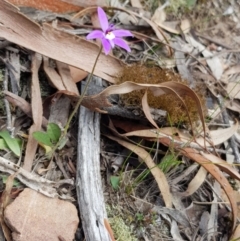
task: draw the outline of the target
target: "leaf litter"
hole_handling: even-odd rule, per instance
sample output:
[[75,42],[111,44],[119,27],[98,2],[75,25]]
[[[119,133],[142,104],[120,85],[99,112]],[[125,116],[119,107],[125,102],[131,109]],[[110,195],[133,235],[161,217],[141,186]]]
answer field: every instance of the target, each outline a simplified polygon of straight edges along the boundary
[[[238,3],[228,3],[234,5],[234,14],[222,14],[229,7],[225,2],[221,7],[219,1],[209,1],[204,8],[200,3],[186,5],[172,1],[166,6],[157,6],[147,2],[131,1],[131,9],[114,0],[111,8],[105,8],[109,17],[133,31],[134,38],[127,39],[131,49],[130,53],[113,49],[111,56],[101,54],[94,74],[107,81],[104,90],[100,89],[93,95],[85,96],[81,105],[97,112],[119,116],[118,120],[121,124],[114,121],[112,116],[104,117],[102,122],[101,167],[106,205],[110,207],[108,214],[111,220],[118,216],[131,228],[131,235],[139,240],[212,240],[227,240],[239,238],[238,213],[238,203],[235,197],[238,193],[240,177],[236,155],[239,151],[238,131],[239,93],[238,49],[239,37],[236,26],[240,15],[240,7]],[[61,5],[56,2],[57,8],[53,9],[50,5],[44,5],[44,10],[63,12],[68,17],[60,19],[55,16],[55,22],[39,23],[31,20],[16,8],[5,1],[0,0],[1,25],[1,37],[15,44],[18,54],[9,47],[6,61],[3,48],[1,54],[1,62],[10,70],[11,91],[4,90],[5,98],[13,105],[11,112],[17,117],[13,126],[17,129],[11,132],[21,138],[24,144],[20,146],[11,136],[6,140],[2,135],[3,156],[0,161],[0,170],[11,175],[15,174],[22,184],[47,196],[71,200],[75,199],[73,182],[66,178],[75,176],[75,164],[76,151],[72,151],[76,146],[76,124],[72,123],[69,135],[61,148],[49,159],[33,135],[34,131],[45,131],[49,120],[64,128],[71,106],[70,101],[65,100],[54,109],[53,105],[60,102],[61,96],[67,96],[73,105],[79,100],[79,91],[76,83],[84,79],[91,70],[98,51],[98,45],[84,39],[91,27],[89,17],[97,9],[80,1],[71,1],[61,9]],[[171,63],[171,71],[178,70],[181,77],[171,81],[147,82],[151,77],[151,69],[146,77],[146,82],[133,83],[130,78],[117,85],[117,79],[127,65],[136,64],[161,66],[165,72],[166,63]],[[171,121],[171,114],[157,120],[153,118],[150,104],[150,98],[164,95],[179,100],[178,106],[188,118]],[[110,106],[121,106],[124,94],[128,94],[128,99],[136,91],[141,92],[138,104],[124,104],[124,108],[138,116],[138,121],[129,120],[129,116],[118,113],[110,113]],[[29,78],[28,73],[23,73],[26,55],[31,59],[31,94],[21,96],[20,84],[23,78]],[[121,240],[119,233],[124,225],[117,225],[104,219],[104,224],[110,235],[110,240]],[[120,181],[114,189],[110,183],[111,170],[107,168],[113,159],[120,155],[123,160],[114,164],[118,166],[114,174]],[[49,85],[54,86],[55,92],[42,104],[41,87],[44,78]],[[192,86],[201,86],[205,88],[204,97],[211,100],[212,106],[205,106]],[[224,108],[216,101],[219,95],[224,99],[223,104],[231,121],[226,123],[223,116]],[[57,140],[56,133],[48,129],[45,136],[51,134],[48,145]],[[77,27],[83,30],[80,37],[66,32]],[[33,7],[31,1],[19,2],[9,1],[20,6]],[[169,155],[174,162],[164,169],[163,164]],[[75,15],[65,12],[82,10],[72,21],[65,21]],[[233,156],[234,163],[228,161],[227,155]],[[40,1],[34,8],[43,9]],[[228,35],[230,25],[234,33]],[[188,108],[191,100],[194,108]],[[60,234],[58,238],[69,240]],[[193,119],[192,110],[198,118]],[[2,226],[4,216],[0,215]],[[20,160],[21,167],[15,165]],[[111,126],[106,125],[110,120]],[[181,160],[175,165],[176,160]],[[118,96],[117,102],[114,96]],[[204,14],[206,18],[202,21]]]

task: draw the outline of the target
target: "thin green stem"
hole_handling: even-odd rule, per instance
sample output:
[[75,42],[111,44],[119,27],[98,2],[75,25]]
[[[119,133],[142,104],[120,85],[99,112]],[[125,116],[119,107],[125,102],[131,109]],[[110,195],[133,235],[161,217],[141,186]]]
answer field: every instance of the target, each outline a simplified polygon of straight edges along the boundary
[[59,146],[65,138],[71,122],[79,107],[80,106],[85,95],[88,87],[92,78],[97,62],[102,51],[102,46],[101,46],[98,54],[95,61],[91,72],[87,79],[86,84],[82,93],[80,96],[78,101],[68,120],[61,136],[57,143],[52,149],[51,153],[54,154],[54,153]]
[[82,93],[77,103],[68,120],[63,132],[63,137],[65,137],[69,128],[71,122],[79,107],[80,106],[85,95],[88,87],[92,79],[93,73],[95,69],[97,62],[102,51],[102,46],[101,46],[98,54],[95,61],[91,72],[87,79],[86,84]]

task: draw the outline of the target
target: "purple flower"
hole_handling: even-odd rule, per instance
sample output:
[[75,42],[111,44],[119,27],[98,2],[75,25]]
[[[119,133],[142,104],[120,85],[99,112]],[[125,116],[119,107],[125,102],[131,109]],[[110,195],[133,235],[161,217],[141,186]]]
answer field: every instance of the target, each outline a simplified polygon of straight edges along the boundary
[[133,36],[131,32],[126,30],[118,29],[120,30],[114,30],[114,26],[111,24],[109,24],[107,17],[103,9],[99,7],[98,8],[98,16],[102,30],[103,31],[97,30],[95,30],[91,32],[91,33],[86,36],[87,40],[92,39],[101,39],[104,51],[106,55],[110,52],[111,48],[114,48],[115,46],[116,45],[124,49],[129,52],[131,51],[128,45],[122,38],[122,37]]

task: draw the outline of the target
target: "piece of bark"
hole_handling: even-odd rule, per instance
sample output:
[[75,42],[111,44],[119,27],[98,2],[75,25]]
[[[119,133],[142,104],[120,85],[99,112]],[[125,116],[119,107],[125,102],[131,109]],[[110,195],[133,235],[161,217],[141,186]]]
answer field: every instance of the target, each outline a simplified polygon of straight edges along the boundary
[[[86,241],[112,241],[104,225],[104,221],[107,217],[104,200],[100,172],[100,114],[89,110],[82,106],[81,105],[79,115],[78,147],[76,187],[81,218]],[[91,83],[99,84],[101,83],[101,79],[94,77]]]
[[[75,67],[80,68],[88,72],[91,72],[95,59],[99,51],[99,47],[95,44],[85,39],[56,29],[50,25],[45,23],[41,26],[32,21],[22,14],[13,6],[3,0],[0,0],[0,14],[1,18],[0,25],[0,32],[1,37],[9,41],[31,50],[42,54],[51,58]],[[115,82],[115,78],[122,69],[123,63],[119,60],[112,56],[101,53],[98,63],[93,74],[113,83]]]
[[54,12],[63,13],[71,12],[80,11],[82,8],[72,4],[59,0],[50,1],[48,0],[37,0],[39,1],[31,0],[7,0],[11,3],[17,6],[22,6],[31,7],[42,10],[46,11],[50,11]]

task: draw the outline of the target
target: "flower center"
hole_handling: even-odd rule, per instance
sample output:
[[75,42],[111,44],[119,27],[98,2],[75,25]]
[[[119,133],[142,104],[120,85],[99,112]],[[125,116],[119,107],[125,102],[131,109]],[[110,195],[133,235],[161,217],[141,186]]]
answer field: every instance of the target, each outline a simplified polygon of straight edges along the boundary
[[115,36],[111,31],[107,33],[106,32],[105,38],[109,40],[111,40],[115,38]]

